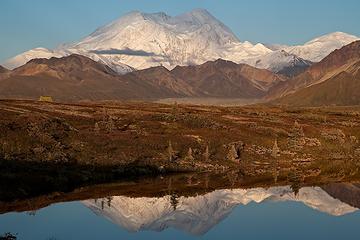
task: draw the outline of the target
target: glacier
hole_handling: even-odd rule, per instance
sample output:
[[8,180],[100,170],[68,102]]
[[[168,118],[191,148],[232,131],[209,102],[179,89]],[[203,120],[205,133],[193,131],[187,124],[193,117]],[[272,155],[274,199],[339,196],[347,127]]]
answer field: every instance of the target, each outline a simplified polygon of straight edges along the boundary
[[106,25],[99,28],[88,36],[75,43],[64,44],[54,49],[36,48],[18,55],[4,62],[4,66],[10,69],[18,67],[35,58],[46,58],[67,56],[71,54],[80,54],[105,64],[121,74],[157,66],[164,66],[170,70],[177,66],[197,65],[210,61],[220,59],[228,60],[237,63],[244,63],[256,67],[278,72],[287,67],[308,65],[312,62],[318,62],[332,51],[358,39],[358,37],[339,32],[333,33],[320,37],[298,46],[274,45],[265,45],[261,43],[254,44],[247,41],[241,41],[230,29],[204,9],[195,9],[189,12],[176,16],[170,16],[163,12],[155,13],[144,13],[137,11],[133,11]]

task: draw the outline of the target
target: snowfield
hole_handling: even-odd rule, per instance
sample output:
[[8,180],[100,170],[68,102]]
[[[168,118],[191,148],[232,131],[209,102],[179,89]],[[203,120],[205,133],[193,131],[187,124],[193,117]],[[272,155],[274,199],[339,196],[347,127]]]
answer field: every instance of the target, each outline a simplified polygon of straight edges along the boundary
[[149,14],[137,11],[131,12],[112,22],[102,27],[78,42],[62,45],[55,49],[36,48],[23,53],[12,58],[2,64],[6,67],[12,69],[18,67],[35,58],[63,57],[74,53],[83,55],[107,65],[120,74],[124,74],[136,70],[145,69],[150,67],[161,66],[171,69],[177,66],[197,65],[212,60],[220,59],[228,60],[238,63],[245,63],[258,68],[262,68],[277,72],[285,68],[295,66],[303,67],[308,65],[312,62],[318,62],[334,50],[360,38],[344,33],[336,32],[317,38],[299,46],[272,45],[268,47],[261,43],[253,44],[247,41],[241,42],[230,29],[204,9],[196,9],[187,13],[173,17],[161,12]]

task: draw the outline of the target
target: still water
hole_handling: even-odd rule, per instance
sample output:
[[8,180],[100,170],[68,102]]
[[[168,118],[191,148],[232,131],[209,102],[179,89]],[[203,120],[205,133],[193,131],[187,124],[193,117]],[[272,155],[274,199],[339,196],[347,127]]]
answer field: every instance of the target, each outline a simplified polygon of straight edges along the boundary
[[360,214],[358,203],[359,185],[349,184],[339,184],[329,187],[302,187],[296,195],[289,186],[261,188],[217,190],[198,195],[184,196],[173,194],[160,197],[137,197],[117,196],[54,204],[34,212],[11,212],[0,215],[0,233],[9,232],[16,234],[17,239],[184,239],[353,239],[359,239]]

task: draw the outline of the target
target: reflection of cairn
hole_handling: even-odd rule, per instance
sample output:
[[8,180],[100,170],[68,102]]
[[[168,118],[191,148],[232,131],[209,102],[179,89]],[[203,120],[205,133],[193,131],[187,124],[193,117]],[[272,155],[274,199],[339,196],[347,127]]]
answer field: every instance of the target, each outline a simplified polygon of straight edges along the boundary
[[[36,210],[31,210],[33,211],[29,211],[26,213],[30,216],[35,216],[37,212]],[[0,237],[0,239],[1,239],[1,238]]]
[[239,162],[241,158],[241,154],[243,150],[245,145],[242,141],[237,141],[239,142],[235,142],[225,145],[225,149],[226,147],[228,150],[228,152],[226,158],[231,161],[238,162]]
[[274,162],[272,168],[272,174],[275,185],[276,184],[278,180],[278,178],[280,174],[280,169],[278,161],[275,157],[274,159]]
[[208,189],[209,187],[210,177],[208,173],[205,173],[205,177],[204,175],[205,181],[204,179],[205,188]]
[[168,184],[167,188],[168,192],[171,192],[172,188],[172,179],[170,176],[168,179]]
[[279,171],[277,163],[276,163],[273,169],[272,174],[274,181],[275,185],[277,183],[279,175]]
[[239,176],[238,175],[235,171],[232,171],[227,173],[227,177],[232,187],[233,186],[234,186],[237,181]]
[[301,173],[301,172],[296,169],[292,169],[288,176],[288,180],[290,184],[290,186],[293,191],[295,195],[296,196],[297,196],[301,187],[303,181],[303,177]]
[[179,202],[179,197],[176,193],[172,193],[170,197],[170,203],[173,208],[174,212],[175,211]]
[[114,199],[112,198],[114,197],[110,196],[106,198],[107,200],[107,204],[110,209],[111,206],[111,201]]
[[187,185],[190,186],[194,183],[192,181],[194,176],[193,175],[189,175],[187,178]]
[[0,240],[14,240],[18,239],[17,236],[18,234],[16,233],[14,234],[10,232],[7,232],[2,235],[0,235]]
[[276,158],[280,156],[280,150],[277,143],[277,139],[276,138],[273,146],[272,151],[271,157],[272,156],[274,158]]
[[176,155],[174,150],[172,146],[171,140],[169,140],[167,151],[168,153],[168,158],[170,162],[173,162],[175,159]]

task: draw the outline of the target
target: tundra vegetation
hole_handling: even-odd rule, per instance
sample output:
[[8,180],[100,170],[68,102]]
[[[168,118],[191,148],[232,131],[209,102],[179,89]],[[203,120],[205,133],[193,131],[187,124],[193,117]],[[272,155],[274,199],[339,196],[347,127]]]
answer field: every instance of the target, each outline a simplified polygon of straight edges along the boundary
[[[235,182],[242,178],[263,178],[276,182],[286,180],[297,183],[311,178],[342,179],[347,180],[359,177],[360,155],[360,107],[342,107],[298,108],[263,105],[232,107],[204,106],[134,102],[116,102],[65,104],[49,102],[10,100],[2,100],[0,104],[0,163],[2,170],[0,176],[2,196],[9,198],[20,195],[27,196],[54,189],[61,191],[66,191],[85,184],[99,183],[137,176],[190,172],[224,172],[231,181]],[[29,185],[38,185],[43,186],[35,192]]]

